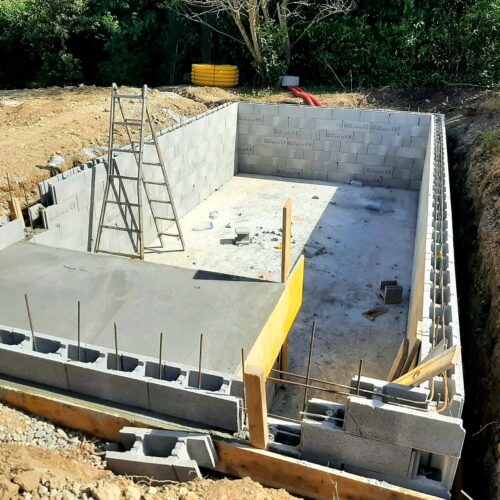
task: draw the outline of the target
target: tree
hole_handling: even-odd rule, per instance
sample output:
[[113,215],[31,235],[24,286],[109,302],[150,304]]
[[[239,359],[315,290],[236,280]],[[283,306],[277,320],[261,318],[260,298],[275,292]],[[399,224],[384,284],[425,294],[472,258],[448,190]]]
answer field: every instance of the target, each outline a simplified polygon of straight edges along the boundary
[[[355,0],[324,0],[319,2],[310,0],[176,0],[169,5],[186,17],[207,26],[221,34],[229,37],[245,46],[251,55],[256,70],[267,84],[276,84],[279,76],[285,74],[290,64],[293,46],[316,24],[336,14],[348,12],[354,8]],[[207,19],[222,16],[229,16],[237,29],[236,36],[220,29]]]

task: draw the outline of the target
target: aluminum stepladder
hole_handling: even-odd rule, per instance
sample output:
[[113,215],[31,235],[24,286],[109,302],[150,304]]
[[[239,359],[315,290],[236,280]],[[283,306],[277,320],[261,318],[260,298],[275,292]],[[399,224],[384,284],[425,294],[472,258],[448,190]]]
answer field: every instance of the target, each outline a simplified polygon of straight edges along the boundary
[[[141,94],[119,94],[117,86],[113,83],[110,112],[107,177],[94,250],[95,252],[144,259],[144,217],[142,200],[145,193],[158,237],[163,247],[165,235],[179,238],[183,251],[185,245],[163,157],[154,124],[147,106],[148,88],[144,85]],[[129,252],[115,251],[101,248],[102,231],[126,231],[133,251]],[[122,175],[115,158],[116,154],[132,154],[137,168],[136,175]],[[126,118],[122,100],[141,100],[140,118]],[[130,148],[115,147],[115,127],[124,127],[130,142]],[[123,226],[105,224],[106,216],[112,206],[117,207]],[[177,232],[165,232],[162,228],[162,221],[173,222]],[[152,146],[153,160],[144,162],[144,146]],[[160,206],[170,207],[167,215],[159,215]],[[159,168],[161,173],[160,180],[150,178]],[[116,121],[116,111],[117,105],[121,116],[120,120]],[[148,127],[151,134],[146,141],[146,131]],[[150,189],[155,189],[155,197],[150,193]],[[147,166],[145,175],[143,166]]]

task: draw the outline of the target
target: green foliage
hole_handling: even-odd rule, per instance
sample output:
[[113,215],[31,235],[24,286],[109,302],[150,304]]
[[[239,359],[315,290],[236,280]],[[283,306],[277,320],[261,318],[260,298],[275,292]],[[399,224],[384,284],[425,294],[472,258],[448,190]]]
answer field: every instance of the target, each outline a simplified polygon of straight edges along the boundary
[[481,133],[478,139],[485,152],[489,155],[497,155],[500,151],[500,128],[490,128]]
[[[258,72],[265,85],[276,85],[280,76],[287,72],[289,59],[287,34],[272,20],[259,27],[258,35],[262,58],[255,67],[247,50],[235,41],[215,33],[211,34],[204,28],[177,15],[167,7],[177,0],[0,0],[0,88],[88,83],[107,85],[111,83],[162,85],[181,82],[184,73],[188,73],[193,62],[209,62],[239,65],[242,81],[257,83],[255,76]],[[500,85],[500,0],[358,0],[356,9],[350,13],[331,17],[315,24],[292,50],[289,73],[300,75],[305,84],[322,84],[354,90],[359,86],[382,86],[405,87],[452,82]],[[221,15],[211,20],[220,31],[239,36],[233,22],[226,16]],[[298,34],[292,31],[291,38],[295,40]]]
[[286,74],[288,67],[287,56],[288,36],[287,32],[276,21],[270,20],[259,25],[256,32],[259,42],[259,46],[261,54],[261,59],[253,63],[256,70],[262,78],[264,83],[270,85],[275,86],[279,85],[280,76]]

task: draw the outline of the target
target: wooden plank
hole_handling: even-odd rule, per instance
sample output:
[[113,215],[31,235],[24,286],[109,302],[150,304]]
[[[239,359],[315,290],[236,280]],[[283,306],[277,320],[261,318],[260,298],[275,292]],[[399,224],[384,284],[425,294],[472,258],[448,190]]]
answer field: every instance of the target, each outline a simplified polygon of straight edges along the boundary
[[282,247],[281,276],[281,282],[285,283],[289,275],[292,266],[291,247],[291,224],[292,204],[292,200],[288,198],[283,208]]
[[388,381],[391,382],[400,375],[408,353],[409,340],[406,337],[401,343],[393,363],[388,375],[387,378]]
[[[219,433],[211,432],[220,459],[216,468],[221,473],[237,477],[250,477],[270,487],[283,488],[293,493],[310,498],[325,499],[339,498],[346,499],[392,499],[396,500],[417,499],[431,500],[435,498],[406,489],[366,478],[283,456],[275,453],[255,449],[233,439],[227,440]],[[108,441],[117,441],[121,427],[127,426],[152,428],[190,432],[209,432],[205,430],[175,423],[164,419],[80,398],[0,378],[0,400],[26,412],[45,418],[59,425],[87,433]]]
[[460,346],[454,346],[429,360],[418,365],[413,369],[393,381],[395,383],[408,386],[415,386],[440,374],[447,370],[454,368],[460,359]]
[[245,385],[248,422],[250,437],[250,442],[253,447],[261,449],[268,449],[269,433],[267,416],[266,383],[266,377],[261,367],[251,365],[245,367],[244,380]]
[[421,339],[415,339],[413,343],[400,373],[398,376],[402,373],[403,374],[408,372],[414,364],[416,362],[418,362],[418,355],[420,350],[421,344]]
[[22,213],[21,205],[19,199],[13,196],[12,201],[8,200],[8,205],[10,212],[10,219],[13,220],[19,219],[20,220],[24,223],[24,219]]
[[278,356],[302,304],[304,273],[304,258],[302,255],[295,265],[285,285],[285,288],[275,308],[266,322],[250,351],[246,357],[245,364],[263,367],[265,376],[269,375],[270,371],[274,366]]
[[218,470],[228,475],[238,477],[249,477],[263,485],[275,488],[284,488],[291,493],[305,497],[324,500],[340,499],[345,500],[376,500],[385,499],[390,500],[435,499],[435,497],[367,478],[310,463],[263,450],[258,450],[241,444],[216,441],[215,445],[219,459]]

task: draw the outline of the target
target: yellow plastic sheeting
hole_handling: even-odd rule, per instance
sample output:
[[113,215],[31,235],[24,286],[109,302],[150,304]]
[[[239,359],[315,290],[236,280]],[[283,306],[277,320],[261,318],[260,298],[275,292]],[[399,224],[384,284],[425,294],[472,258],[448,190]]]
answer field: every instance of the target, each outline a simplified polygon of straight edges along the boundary
[[304,275],[304,257],[302,256],[297,262],[292,270],[286,283],[284,291],[253,346],[250,352],[245,359],[245,364],[250,365],[261,366],[267,378],[280,352],[282,346],[285,341],[302,304]]
[[238,85],[239,77],[238,66],[222,65],[193,64],[191,77],[192,81],[195,85],[209,86],[230,87]]

